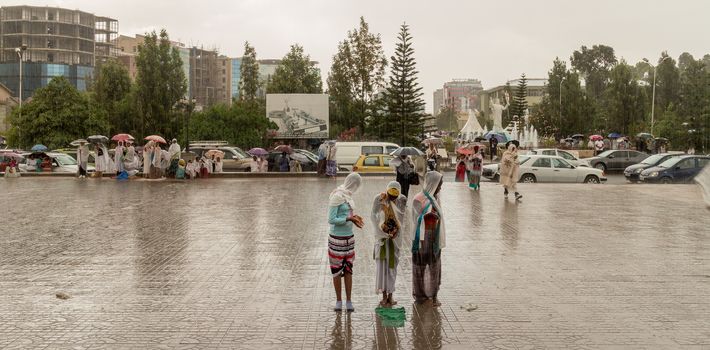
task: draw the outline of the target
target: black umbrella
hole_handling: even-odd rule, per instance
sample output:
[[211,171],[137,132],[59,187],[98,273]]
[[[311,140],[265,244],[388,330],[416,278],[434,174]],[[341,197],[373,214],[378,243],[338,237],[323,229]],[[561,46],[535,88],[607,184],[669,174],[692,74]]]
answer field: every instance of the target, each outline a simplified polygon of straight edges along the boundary
[[517,147],[515,148],[519,148],[520,144],[518,140],[512,140],[507,142],[506,143],[506,149],[508,148],[510,144],[513,144]]
[[408,156],[421,156],[425,155],[425,153],[418,149],[414,147],[401,147],[390,153],[390,155],[395,156],[407,155]]
[[101,135],[92,135],[87,138],[88,141],[92,143],[107,143],[109,139],[108,138],[108,137]]

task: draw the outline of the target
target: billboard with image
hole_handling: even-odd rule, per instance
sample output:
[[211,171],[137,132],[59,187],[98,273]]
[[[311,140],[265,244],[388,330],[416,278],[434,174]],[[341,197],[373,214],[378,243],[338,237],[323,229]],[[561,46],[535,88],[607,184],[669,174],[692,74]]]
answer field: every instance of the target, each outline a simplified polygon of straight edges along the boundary
[[286,138],[290,139],[301,138],[314,138],[323,139],[328,138],[329,133],[329,106],[327,94],[266,94],[266,110],[267,118],[278,125],[276,138]]

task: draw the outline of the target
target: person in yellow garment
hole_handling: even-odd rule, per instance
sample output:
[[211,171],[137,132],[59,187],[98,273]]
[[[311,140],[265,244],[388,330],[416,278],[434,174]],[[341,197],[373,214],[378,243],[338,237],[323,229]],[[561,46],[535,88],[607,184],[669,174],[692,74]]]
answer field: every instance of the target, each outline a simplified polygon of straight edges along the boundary
[[377,195],[374,199],[371,216],[375,236],[377,240],[374,246],[373,256],[376,262],[376,292],[382,294],[381,307],[391,307],[397,303],[393,298],[400,254],[404,235],[402,231],[407,199],[401,192],[401,185],[395,181],[391,181],[387,186],[386,191]]

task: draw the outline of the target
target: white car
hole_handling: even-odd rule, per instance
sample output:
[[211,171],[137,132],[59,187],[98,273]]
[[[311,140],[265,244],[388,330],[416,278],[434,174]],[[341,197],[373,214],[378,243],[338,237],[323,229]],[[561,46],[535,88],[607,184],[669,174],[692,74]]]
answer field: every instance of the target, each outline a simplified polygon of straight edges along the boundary
[[389,154],[400,147],[396,144],[383,142],[369,142],[336,142],[337,151],[336,152],[336,158],[339,167],[342,167],[350,171],[355,163],[357,162],[361,155],[378,154]]
[[571,153],[567,151],[558,149],[537,149],[528,151],[527,155],[540,155],[557,156],[563,158],[571,164],[575,166],[590,167],[589,162],[586,160],[580,159]]
[[[574,166],[565,159],[557,156],[533,155],[523,155],[518,157],[520,164],[520,175],[519,182],[529,183],[542,182],[571,183],[600,183],[608,181],[601,170],[584,166]],[[499,178],[499,168],[498,164],[491,164],[483,167],[482,175],[496,182]]]
[[[52,172],[63,173],[78,173],[78,164],[76,160],[71,156],[67,154],[58,152],[46,152],[46,155],[51,158],[52,162]],[[34,164],[29,165],[29,167],[27,163],[23,163],[18,166],[21,172],[34,172],[35,168]],[[95,170],[94,167],[89,165],[87,171],[88,172],[92,172]],[[24,154],[26,160],[30,153],[29,153]]]

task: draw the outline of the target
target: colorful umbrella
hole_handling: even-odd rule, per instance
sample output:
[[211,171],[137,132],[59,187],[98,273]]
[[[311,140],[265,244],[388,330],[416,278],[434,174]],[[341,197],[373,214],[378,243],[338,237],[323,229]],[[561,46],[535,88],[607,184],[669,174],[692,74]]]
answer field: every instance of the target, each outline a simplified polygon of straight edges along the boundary
[[390,155],[395,156],[407,155],[408,156],[421,156],[425,155],[425,153],[418,149],[414,147],[401,147],[390,153]]
[[472,154],[473,152],[473,150],[469,148],[465,147],[460,147],[462,148],[459,148],[455,151],[459,154],[465,155],[467,156]]
[[41,144],[35,144],[31,149],[32,152],[44,152],[48,150],[49,149],[45,146]]
[[116,141],[122,141],[135,140],[135,139],[132,135],[124,133],[119,134],[115,135],[111,138],[111,140]]
[[293,150],[291,146],[289,145],[278,145],[274,150],[274,151],[279,152],[284,152],[289,154],[293,153]]
[[15,152],[1,152],[0,155],[0,157],[3,157],[8,159],[10,158],[14,158],[17,160],[21,160],[25,157]]
[[508,140],[506,135],[502,133],[498,132],[490,131],[484,135],[485,140],[490,140],[494,138],[500,143],[507,142]]
[[212,149],[213,150],[208,150],[205,154],[206,157],[212,157],[213,155],[220,158],[224,158],[224,152],[220,150]]
[[611,133],[607,136],[610,138],[614,139],[621,138],[623,135],[619,133],[613,132],[615,133]]
[[422,144],[427,145],[427,146],[431,144],[437,145],[441,145],[444,143],[443,139],[434,137],[430,137],[432,138],[428,138],[422,141]]
[[166,140],[160,136],[156,135],[152,135],[145,137],[145,139],[143,140],[153,141],[158,143],[167,144]]
[[87,138],[88,141],[92,143],[105,143],[109,141],[108,137],[101,135],[92,135]]
[[253,156],[264,156],[268,155],[268,151],[262,148],[260,148],[256,147],[258,148],[253,148],[248,151],[247,153]]
[[603,137],[600,135],[591,135],[589,138],[590,140],[595,141],[599,140],[603,140]]

